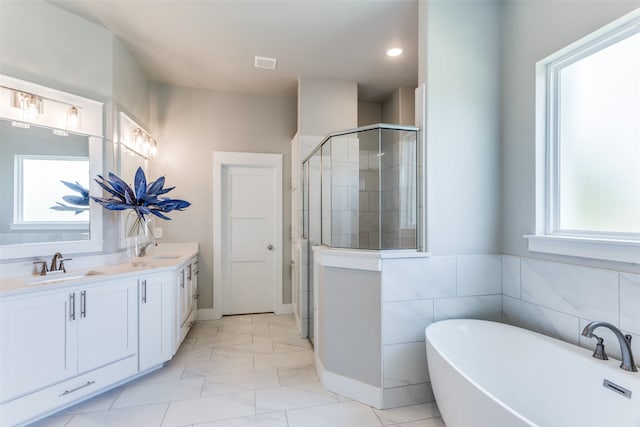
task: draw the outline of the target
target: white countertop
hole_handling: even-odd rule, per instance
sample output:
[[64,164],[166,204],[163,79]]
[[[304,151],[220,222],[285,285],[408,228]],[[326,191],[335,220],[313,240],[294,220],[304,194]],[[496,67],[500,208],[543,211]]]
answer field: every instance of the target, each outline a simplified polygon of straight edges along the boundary
[[173,245],[160,245],[147,265],[143,267],[134,267],[128,262],[124,262],[112,264],[96,265],[90,268],[74,269],[69,262],[66,273],[50,273],[45,276],[34,274],[0,278],[0,297],[13,296],[23,294],[61,289],[62,288],[118,278],[138,277],[143,275],[166,271],[176,270],[182,266],[198,253],[198,244],[177,244]]

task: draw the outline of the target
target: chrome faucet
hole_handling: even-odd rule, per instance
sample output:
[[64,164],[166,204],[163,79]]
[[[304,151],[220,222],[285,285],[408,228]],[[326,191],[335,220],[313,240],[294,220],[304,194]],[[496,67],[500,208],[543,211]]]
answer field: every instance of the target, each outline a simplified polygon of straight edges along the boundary
[[610,329],[616,336],[619,342],[621,349],[622,361],[620,368],[627,371],[636,372],[637,370],[634,360],[631,348],[631,335],[625,335],[615,326],[607,322],[599,321],[595,321],[590,323],[582,330],[582,335],[589,338],[595,337],[598,341],[593,357],[604,360],[608,359],[604,349],[603,339],[597,336],[593,333],[596,328],[603,327]]

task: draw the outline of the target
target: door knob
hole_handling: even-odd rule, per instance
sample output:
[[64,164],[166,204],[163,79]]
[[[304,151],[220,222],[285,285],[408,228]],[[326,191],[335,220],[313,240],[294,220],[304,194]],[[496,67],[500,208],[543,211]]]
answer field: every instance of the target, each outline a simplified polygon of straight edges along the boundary
[[268,250],[272,251],[274,249],[273,245],[269,244],[267,248]]

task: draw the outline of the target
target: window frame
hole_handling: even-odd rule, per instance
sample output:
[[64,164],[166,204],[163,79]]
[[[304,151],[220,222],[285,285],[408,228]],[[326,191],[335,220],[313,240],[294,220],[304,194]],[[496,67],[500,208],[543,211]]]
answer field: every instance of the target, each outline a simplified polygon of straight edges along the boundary
[[90,225],[90,220],[40,221],[29,221],[24,219],[24,200],[25,194],[24,185],[24,165],[25,161],[36,160],[54,160],[83,161],[87,161],[87,169],[89,169],[90,161],[88,157],[87,158],[76,156],[44,155],[20,154],[15,156],[14,161],[14,206],[13,223],[9,224],[11,230],[84,230],[89,231]]
[[534,235],[526,235],[529,251],[581,257],[621,262],[640,263],[640,234],[634,233],[595,232],[584,230],[560,230],[559,225],[560,210],[559,201],[559,125],[558,121],[559,107],[559,74],[563,68],[604,49],[620,41],[640,32],[640,10],[636,10],[540,61],[536,65],[536,226]]

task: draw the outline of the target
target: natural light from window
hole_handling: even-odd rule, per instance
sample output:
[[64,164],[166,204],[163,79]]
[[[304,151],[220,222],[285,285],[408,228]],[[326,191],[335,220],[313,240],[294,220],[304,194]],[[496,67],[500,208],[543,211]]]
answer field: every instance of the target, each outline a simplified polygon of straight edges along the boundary
[[559,207],[557,231],[570,232],[640,233],[640,32],[592,54],[561,69],[558,75],[558,94],[557,139],[558,167],[557,200]]
[[77,182],[85,188],[89,188],[89,160],[85,158],[59,158],[43,157],[37,158],[23,157],[18,160],[21,164],[21,175],[17,181],[22,187],[23,198],[22,203],[22,217],[16,218],[18,223],[48,223],[71,222],[76,223],[80,222],[89,223],[89,210],[84,211],[76,215],[74,211],[61,211],[49,209],[58,202],[63,202],[63,196],[69,195],[80,196],[63,184],[61,180],[73,183]]

